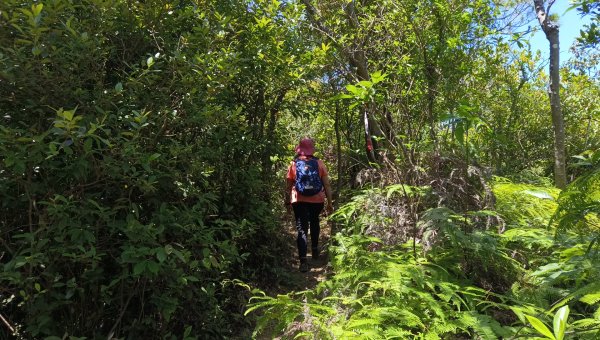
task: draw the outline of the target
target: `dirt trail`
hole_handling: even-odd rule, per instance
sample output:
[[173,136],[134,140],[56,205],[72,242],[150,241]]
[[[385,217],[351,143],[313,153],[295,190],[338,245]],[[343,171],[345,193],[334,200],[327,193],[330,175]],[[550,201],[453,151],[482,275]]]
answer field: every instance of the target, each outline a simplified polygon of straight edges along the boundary
[[[328,222],[325,216],[321,215],[321,230],[319,240],[320,255],[318,259],[312,259],[309,246],[309,252],[307,257],[310,267],[309,272],[303,273],[299,271],[299,262],[297,246],[296,242],[297,238],[297,234],[291,214],[283,214],[282,218],[280,222],[282,232],[286,232],[286,237],[284,255],[286,260],[280,272],[280,277],[276,280],[276,284],[263,290],[269,296],[273,297],[294,292],[299,292],[315,288],[320,283],[333,273],[329,262],[328,248],[330,244],[331,229],[332,223]],[[259,334],[255,339],[262,340],[279,340],[285,338],[293,338],[298,332],[310,330],[310,326],[302,322],[294,322],[288,326],[284,334],[276,337],[268,328]],[[308,313],[307,305],[304,312]],[[309,233],[309,244],[311,235]]]
[[329,264],[329,260],[328,247],[330,242],[331,224],[324,215],[321,216],[321,230],[319,240],[320,255],[318,259],[313,259],[310,250],[310,232],[309,235],[309,247],[308,260],[310,267],[310,271],[302,274],[299,270],[299,263],[298,252],[296,243],[297,233],[293,223],[293,219],[291,215],[286,215],[282,220],[282,230],[285,230],[287,234],[286,241],[286,261],[284,270],[286,277],[288,274],[291,279],[289,282],[283,282],[280,286],[277,293],[282,294],[288,293],[292,291],[300,291],[314,288],[320,282],[324,281],[331,272],[331,268]]

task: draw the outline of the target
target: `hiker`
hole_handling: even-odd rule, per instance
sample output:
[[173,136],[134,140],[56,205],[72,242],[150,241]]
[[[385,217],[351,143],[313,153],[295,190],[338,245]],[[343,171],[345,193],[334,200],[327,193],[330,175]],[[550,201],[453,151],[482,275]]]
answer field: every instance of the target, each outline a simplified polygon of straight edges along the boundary
[[325,199],[327,197],[327,205],[326,210],[329,214],[333,211],[331,187],[326,166],[323,161],[313,156],[315,150],[313,140],[309,138],[303,138],[295,149],[296,155],[293,162],[289,165],[286,177],[287,185],[285,196],[285,204],[293,208],[297,233],[297,243],[300,260],[300,271],[306,273],[309,269],[307,258],[307,235],[310,227],[312,259],[318,259],[319,255],[318,241],[320,231],[319,216],[324,207]]

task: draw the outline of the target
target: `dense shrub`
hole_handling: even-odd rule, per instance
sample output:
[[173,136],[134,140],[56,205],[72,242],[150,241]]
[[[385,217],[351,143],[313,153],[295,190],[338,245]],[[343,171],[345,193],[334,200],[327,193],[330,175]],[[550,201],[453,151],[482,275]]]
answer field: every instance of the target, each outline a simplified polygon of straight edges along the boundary
[[254,18],[258,16],[283,20],[269,4],[257,4],[251,9],[243,3],[227,4],[214,0],[201,7],[183,1],[176,5],[161,2],[97,1],[40,1],[33,5],[11,0],[0,3],[0,105],[2,112],[0,131],[0,241],[0,305],[4,316],[22,337],[69,336],[103,337],[135,335],[141,338],[188,334],[204,338],[232,336],[247,322],[240,317],[245,298],[227,280],[235,278],[255,279],[253,272],[269,270],[280,259],[271,255],[278,247],[275,218],[271,206],[271,192],[279,188],[271,174],[270,155],[282,152],[274,125],[286,93],[278,91],[278,82],[287,75],[276,63],[255,63],[262,68],[259,77],[246,56],[262,48],[279,48],[278,53],[285,54],[287,45],[273,47],[276,23],[263,27]]

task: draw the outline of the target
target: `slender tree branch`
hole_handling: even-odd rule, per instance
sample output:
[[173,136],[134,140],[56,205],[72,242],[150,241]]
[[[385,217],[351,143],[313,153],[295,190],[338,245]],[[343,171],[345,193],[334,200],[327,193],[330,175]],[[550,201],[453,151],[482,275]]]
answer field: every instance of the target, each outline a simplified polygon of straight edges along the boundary
[[8,321],[1,313],[0,315],[0,320],[2,320],[2,321],[11,332],[13,335],[15,332],[15,330]]
[[305,5],[309,19],[316,27],[319,30],[327,36],[331,40],[338,46],[337,39],[334,33],[319,20],[317,16],[317,11],[315,7],[311,4],[310,0],[302,0],[302,3]]
[[555,2],[555,0],[550,0],[548,3],[547,10],[546,8],[546,13],[549,13],[551,8]]
[[369,75],[364,58],[364,53],[359,53],[359,57],[363,57],[359,59],[354,55],[358,52],[352,52],[351,49],[346,46],[341,45],[338,41],[339,40],[330,28],[326,26],[317,16],[317,11],[316,9],[309,0],[302,0],[302,2],[305,6],[308,17],[312,24],[320,31],[324,33],[326,37],[330,39],[334,45],[336,45],[348,60],[351,65],[357,69],[358,76],[360,80],[369,80]]
[[134,289],[128,297],[128,298],[119,315],[115,323],[111,329],[107,338],[107,340],[109,340],[113,339],[113,337],[118,326],[120,324],[123,317],[132,298],[135,294],[137,289]]

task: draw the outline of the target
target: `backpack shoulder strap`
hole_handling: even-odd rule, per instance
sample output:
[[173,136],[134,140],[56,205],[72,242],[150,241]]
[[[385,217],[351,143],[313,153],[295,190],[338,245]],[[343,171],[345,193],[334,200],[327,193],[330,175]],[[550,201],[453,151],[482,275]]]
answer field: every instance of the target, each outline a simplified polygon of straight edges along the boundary
[[319,159],[316,157],[312,156],[311,155],[309,159],[307,160],[312,161],[314,160],[314,164],[315,163],[317,167],[317,172],[319,168]]

